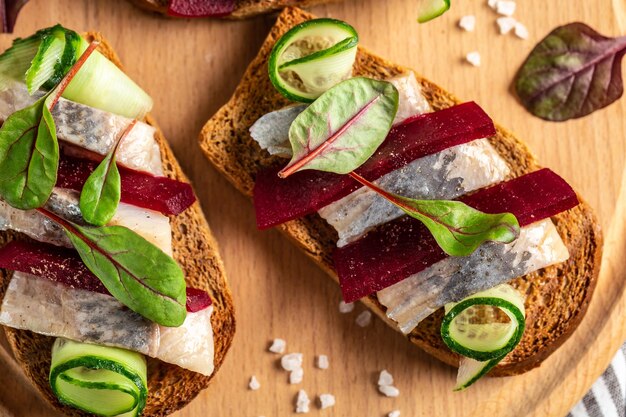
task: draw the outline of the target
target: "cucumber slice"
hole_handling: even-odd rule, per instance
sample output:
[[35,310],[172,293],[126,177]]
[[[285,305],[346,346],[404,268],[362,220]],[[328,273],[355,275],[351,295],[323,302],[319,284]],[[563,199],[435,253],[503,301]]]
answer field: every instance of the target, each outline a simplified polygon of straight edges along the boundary
[[123,414],[129,416],[139,416],[145,406],[147,395],[147,370],[145,358],[140,354],[122,349],[75,342],[66,339],[58,338],[53,345],[50,375],[50,386],[60,402],[90,413],[102,416],[115,416]]
[[355,29],[345,22],[328,18],[320,18],[307,21],[294,27],[279,39],[271,52],[268,66],[270,80],[277,90],[286,97],[294,101],[307,102],[312,102],[324,92],[338,83],[350,77],[352,73],[352,67],[356,56],[358,41],[358,35]]
[[422,0],[420,8],[418,12],[418,22],[423,23],[427,22],[435,18],[440,16],[447,11],[450,7],[450,0]]
[[462,390],[470,386],[485,375],[504,358],[499,358],[488,361],[477,361],[471,358],[461,357],[457,377],[456,385],[454,389],[456,391]]
[[30,66],[25,74],[25,80],[28,91],[31,95],[35,92],[50,78],[54,75],[61,62],[61,58],[65,48],[65,34],[63,28],[57,25],[42,35],[38,50],[33,59]]
[[464,356],[479,361],[485,361],[504,356],[518,344],[523,334],[525,323],[524,301],[521,295],[508,284],[503,284],[473,295],[457,303],[452,303],[446,306],[446,314],[442,322],[441,329],[442,339],[450,349]]
[[13,45],[4,52],[0,57],[0,90],[4,89],[10,81],[23,81],[25,73],[29,68],[34,57],[37,53],[41,40],[35,36],[24,39],[18,39],[14,41]]
[[[13,46],[0,55],[0,89],[5,87],[10,80],[25,81],[31,94],[39,88],[50,90],[57,85],[88,46],[87,42],[75,32],[57,25],[50,28],[40,30],[28,38],[15,40]],[[120,69],[97,51],[92,54],[64,92],[63,97],[71,100],[130,118],[142,119],[152,107],[152,99]]]

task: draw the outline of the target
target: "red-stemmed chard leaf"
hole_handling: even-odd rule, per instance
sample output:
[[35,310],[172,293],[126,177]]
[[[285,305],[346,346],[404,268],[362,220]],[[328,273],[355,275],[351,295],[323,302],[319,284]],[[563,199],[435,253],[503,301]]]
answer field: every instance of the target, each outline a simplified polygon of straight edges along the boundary
[[360,77],[355,77],[339,83],[324,93],[295,119],[290,128],[289,137],[293,152],[293,156],[290,162],[279,174],[282,179],[298,171],[307,169],[346,174],[357,168],[370,158],[386,137],[389,132],[398,107],[398,91],[391,83]]
[[51,112],[64,90],[97,46],[98,42],[93,42],[81,56],[55,89],[38,100],[33,104],[10,115],[0,129],[0,198],[16,209],[28,210],[43,206],[50,196],[56,182],[59,159],[59,147],[56,135],[56,128]]
[[468,256],[472,253],[482,244],[488,241],[507,243],[514,241],[519,236],[520,228],[516,217],[510,213],[488,214],[475,209],[459,201],[435,200],[418,200],[400,196],[386,191],[355,173],[350,173],[352,178],[374,191],[401,209],[407,214],[423,223],[428,229],[441,249],[450,256]]
[[137,123],[136,118],[128,125],[120,135],[116,144],[93,172],[89,176],[82,189],[80,196],[80,207],[83,218],[89,223],[98,226],[102,226],[108,223],[112,219],[116,212],[121,198],[121,183],[120,174],[116,163],[115,156],[120,144]]
[[536,45],[518,72],[514,82],[516,92],[525,108],[534,115],[546,120],[559,121],[582,117],[607,106],[621,97],[623,93],[623,87],[621,69],[621,61],[626,51],[626,36],[611,38],[602,35],[583,23],[576,22],[559,27],[554,30]]
[[12,33],[19,13],[21,9],[29,0],[0,0],[0,10],[2,21],[2,33]]
[[100,279],[106,288],[117,300],[139,314],[163,326],[179,326],[184,322],[186,314],[185,276],[177,263],[157,247],[130,229],[119,226],[91,227],[78,225],[68,221],[45,209],[39,208],[38,211],[63,227],[72,244],[89,270]]

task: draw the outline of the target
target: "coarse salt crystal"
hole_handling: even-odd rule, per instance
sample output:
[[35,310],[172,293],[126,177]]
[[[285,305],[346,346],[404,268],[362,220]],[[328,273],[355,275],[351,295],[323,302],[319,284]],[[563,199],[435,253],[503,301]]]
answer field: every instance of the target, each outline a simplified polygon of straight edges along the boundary
[[371,312],[366,310],[359,314],[356,319],[356,323],[361,327],[365,327],[369,325],[371,322],[372,315]]
[[281,358],[281,365],[284,370],[288,371],[292,371],[299,368],[302,368],[303,358],[303,353],[292,353],[286,355]]
[[378,385],[385,386],[393,385],[394,379],[393,381],[393,376],[385,369],[380,372],[380,373],[378,381]]
[[290,372],[289,377],[289,383],[292,384],[298,384],[302,382],[303,378],[303,369],[301,368],[297,368]]
[[277,338],[273,340],[272,344],[269,349],[270,352],[280,354],[284,353],[286,348],[286,341],[282,339],[278,338]]
[[521,39],[528,39],[529,35],[528,29],[522,23],[518,22],[516,22],[514,32],[517,37]]
[[250,379],[249,384],[249,389],[255,391],[259,389],[260,388],[260,384],[256,377],[254,376],[253,375]]
[[497,6],[498,0],[488,0],[488,5],[491,9],[496,10]]
[[319,355],[317,358],[317,367],[324,370],[329,368],[329,360],[327,355]]
[[396,387],[389,385],[379,385],[379,391],[383,394],[388,397],[398,397],[400,392],[399,391]]
[[400,413],[401,414],[399,410],[395,410],[388,413],[388,417],[400,417]]
[[467,54],[466,57],[467,62],[476,67],[479,67],[481,64],[481,57],[479,53],[480,52],[474,51]]
[[296,404],[296,413],[308,413],[309,411],[309,406],[310,402],[309,398],[307,394],[304,390],[299,390],[297,395]]
[[322,394],[319,396],[319,400],[321,408],[321,409],[325,409],[334,406],[336,401],[335,402],[335,397],[331,394]]
[[498,24],[500,35],[504,35],[508,33],[515,27],[517,22],[514,18],[510,17],[501,17],[496,20],[497,26]]
[[475,16],[471,15],[466,15],[468,16],[463,16],[459,21],[459,27],[464,30],[469,32],[473,32],[475,28],[476,20]]
[[354,309],[354,303],[345,303],[344,301],[340,301],[339,306],[339,311],[344,314],[352,312]]
[[507,0],[499,0],[497,3],[496,8],[496,12],[499,14],[506,16],[512,16],[515,12],[516,8],[516,4],[515,1]]

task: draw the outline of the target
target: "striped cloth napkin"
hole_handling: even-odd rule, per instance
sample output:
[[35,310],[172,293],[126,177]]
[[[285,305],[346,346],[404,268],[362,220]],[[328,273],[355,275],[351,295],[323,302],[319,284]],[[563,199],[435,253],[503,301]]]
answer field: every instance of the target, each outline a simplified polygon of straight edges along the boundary
[[617,353],[608,368],[579,403],[571,410],[567,417],[626,417],[626,342]]

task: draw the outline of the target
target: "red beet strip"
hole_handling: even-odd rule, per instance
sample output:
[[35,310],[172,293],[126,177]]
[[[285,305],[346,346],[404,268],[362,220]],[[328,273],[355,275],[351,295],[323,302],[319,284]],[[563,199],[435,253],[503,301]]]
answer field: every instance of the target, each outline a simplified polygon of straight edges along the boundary
[[[475,102],[469,102],[442,110],[413,117],[391,130],[385,141],[371,158],[354,172],[372,182],[390,172],[400,168],[417,159],[474,140],[495,135],[495,128],[491,119]],[[331,203],[344,197],[361,187],[359,183],[345,175],[309,170],[297,172],[285,179],[278,178],[278,173],[282,167],[275,167],[258,172],[254,189],[254,202],[258,229],[266,229],[315,212]]]
[[[406,216],[380,226],[357,241],[336,250],[334,256],[334,261],[344,300],[351,302],[388,287],[442,260],[447,256],[439,247],[427,228],[417,220]],[[483,189],[459,199],[470,206],[487,213],[511,212],[516,216],[521,227],[552,216],[574,207],[579,203],[575,192],[562,178],[549,169],[544,169]]]
[[[157,177],[145,172],[137,171],[118,164],[121,180],[121,201],[128,204],[160,212],[166,215],[178,215],[188,208],[195,202],[196,198],[191,185],[165,177]],[[80,191],[89,176],[97,167],[98,163],[89,159],[80,158],[62,153],[60,159],[58,172],[57,187],[66,188]]]
[[[102,283],[84,264],[76,252],[72,250],[38,242],[12,241],[0,249],[0,268],[31,274],[57,282],[73,288],[86,290],[108,295],[111,295]],[[209,294],[205,291],[187,286],[187,302],[186,306],[188,312],[196,312],[207,308],[212,304]]]
[[221,17],[231,15],[235,9],[235,0],[205,0],[201,1],[195,0],[170,0],[168,10],[168,14],[172,16],[183,17]]

